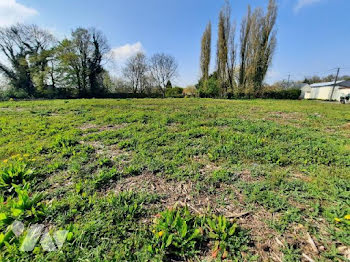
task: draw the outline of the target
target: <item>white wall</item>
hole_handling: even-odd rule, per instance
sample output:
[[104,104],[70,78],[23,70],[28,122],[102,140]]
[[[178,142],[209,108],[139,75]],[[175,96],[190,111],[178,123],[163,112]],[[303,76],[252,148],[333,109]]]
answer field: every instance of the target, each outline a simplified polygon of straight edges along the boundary
[[315,87],[311,88],[311,94],[310,98],[313,99],[329,100],[331,92],[333,87],[326,86],[324,87]]
[[310,99],[311,87],[308,85],[303,86],[300,90],[301,90],[300,99]]
[[338,89],[334,92],[333,99],[334,99],[338,101],[340,101],[340,97],[342,96],[346,96],[346,95],[350,94],[350,87],[348,88],[342,88]]
[[[322,87],[315,87],[311,88],[310,100],[311,99],[316,99],[325,100],[329,100],[333,89],[333,86],[326,86]],[[346,95],[350,93],[350,88],[343,88],[339,89],[339,85],[334,88],[334,91],[332,99],[335,100],[340,101],[340,97],[343,95]]]

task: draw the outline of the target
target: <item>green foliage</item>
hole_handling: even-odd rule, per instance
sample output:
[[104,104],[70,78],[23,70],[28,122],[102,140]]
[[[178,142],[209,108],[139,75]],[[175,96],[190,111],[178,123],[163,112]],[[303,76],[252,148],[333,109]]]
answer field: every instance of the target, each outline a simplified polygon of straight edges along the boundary
[[247,233],[239,228],[237,224],[228,220],[227,218],[221,215],[218,216],[214,215],[206,219],[206,229],[208,232],[208,238],[213,241],[214,241],[214,245],[212,249],[213,253],[212,254],[213,257],[220,257],[224,259],[229,258],[235,258],[240,257],[241,252],[246,248],[246,246],[249,242],[249,237]]
[[209,97],[216,98],[220,96],[220,88],[218,84],[217,75],[217,74],[215,71],[214,73],[210,75],[208,80],[206,81],[205,82],[202,78],[199,82],[196,87],[199,91],[199,96],[202,97]]
[[292,245],[287,245],[286,247],[282,249],[284,256],[283,258],[285,262],[296,262],[301,260],[301,250],[299,248]]
[[34,194],[29,194],[29,187],[25,186],[23,189],[15,185],[15,189],[17,196],[15,197],[8,197],[5,202],[3,198],[0,201],[5,204],[0,207],[0,225],[9,225],[15,220],[21,220],[31,222],[38,222],[41,218],[45,216],[46,209],[44,204],[40,201],[43,199],[43,195],[38,193]]
[[261,98],[276,99],[288,99],[295,100],[299,99],[301,94],[301,90],[299,89],[286,89],[284,90],[266,91],[262,93]]
[[[284,99],[297,100],[300,98],[301,90],[299,89],[289,89],[277,90],[269,91],[262,89],[262,91],[258,93],[244,92],[237,92],[237,90],[231,91],[226,94],[226,97],[230,99],[249,99],[253,98],[276,99]],[[200,97],[215,98],[220,97],[220,92],[221,90],[218,83],[217,77],[217,73],[215,71],[209,78],[206,82],[202,78],[196,86],[199,91]]]
[[282,217],[276,221],[272,221],[271,226],[279,232],[283,233],[290,227],[291,223],[300,223],[301,221],[301,211],[297,208],[292,207],[283,213]]
[[281,211],[282,210],[286,210],[288,206],[288,204],[287,200],[285,196],[280,195],[272,190],[272,189],[268,184],[264,183],[257,183],[253,184],[254,183],[247,185],[246,192],[247,200],[252,203],[257,203],[265,207],[273,212]]
[[166,84],[166,89],[171,89],[172,88],[172,84],[170,80],[168,80]]
[[166,92],[165,93],[166,97],[179,98],[183,97],[183,88],[179,87],[174,87],[172,88],[166,88]]
[[179,257],[184,258],[193,256],[199,252],[200,245],[203,240],[203,230],[200,219],[190,214],[188,208],[173,208],[165,211],[161,213],[159,218],[157,218],[152,229],[154,236],[153,241],[154,243],[148,247],[148,251],[156,255],[160,255],[162,257],[175,258]]
[[183,208],[179,208],[175,207],[160,213],[158,218],[156,218],[152,227],[153,239],[153,243],[148,246],[148,251],[162,259],[173,259],[180,258],[184,259],[192,257],[199,253],[204,249],[208,242],[212,249],[212,256],[215,258],[238,258],[249,242],[249,236],[247,232],[239,228],[237,224],[230,221],[225,217],[221,215],[219,216],[213,215],[209,217],[192,215],[189,211],[187,207]]
[[95,187],[97,189],[99,189],[105,185],[114,181],[115,181],[120,178],[121,174],[115,169],[111,169],[107,170],[101,170],[101,171],[98,175],[94,181]]
[[30,96],[25,90],[21,89],[16,89],[10,88],[10,89],[3,91],[0,90],[0,100],[4,100],[6,101],[12,99],[25,99],[30,98]]
[[26,179],[29,180],[33,172],[32,170],[28,168],[26,164],[15,161],[11,163],[0,169],[0,189],[1,189],[8,193],[11,193],[16,185],[24,184],[26,183]]

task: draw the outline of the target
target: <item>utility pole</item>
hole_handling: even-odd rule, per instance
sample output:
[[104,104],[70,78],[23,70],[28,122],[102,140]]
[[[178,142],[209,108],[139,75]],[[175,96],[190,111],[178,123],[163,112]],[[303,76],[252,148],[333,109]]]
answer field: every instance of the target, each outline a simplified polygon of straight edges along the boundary
[[337,72],[336,76],[332,90],[330,98],[330,101],[332,101],[333,96],[334,92],[337,82],[339,76],[340,68],[337,68]]

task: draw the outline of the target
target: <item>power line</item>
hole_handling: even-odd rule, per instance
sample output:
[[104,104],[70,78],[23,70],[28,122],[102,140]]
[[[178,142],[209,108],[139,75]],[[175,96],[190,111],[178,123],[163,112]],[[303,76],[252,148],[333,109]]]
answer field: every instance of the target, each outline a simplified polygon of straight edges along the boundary
[[[313,75],[316,76],[323,77],[321,76],[332,71],[340,69],[339,70],[339,72],[337,71],[337,79],[339,79],[340,75],[340,70],[343,70],[350,69],[350,67],[338,67],[330,69],[323,71],[311,72],[307,74],[305,73],[292,73],[289,72],[281,73],[286,75],[281,79],[282,82],[287,83],[287,86],[289,86],[290,82],[293,81],[299,81],[294,79],[301,78],[307,78]],[[345,76],[346,75],[344,71],[343,76]],[[331,74],[331,75],[335,76],[332,74]],[[329,76],[328,74],[327,76]]]

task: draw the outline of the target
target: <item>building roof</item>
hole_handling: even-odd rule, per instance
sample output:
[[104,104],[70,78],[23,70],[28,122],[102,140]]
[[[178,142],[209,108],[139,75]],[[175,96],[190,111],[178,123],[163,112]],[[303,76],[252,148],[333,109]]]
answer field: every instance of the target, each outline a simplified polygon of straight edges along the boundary
[[349,80],[347,81],[342,82],[339,86],[341,87],[339,88],[350,88],[350,81]]
[[[310,86],[313,88],[322,87],[332,86],[334,85],[334,81],[330,82],[327,82],[311,84]],[[340,80],[336,82],[336,85],[342,87],[350,87],[350,81],[342,80]]]

